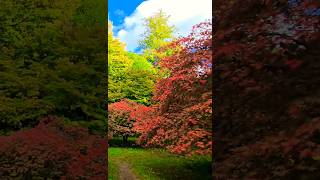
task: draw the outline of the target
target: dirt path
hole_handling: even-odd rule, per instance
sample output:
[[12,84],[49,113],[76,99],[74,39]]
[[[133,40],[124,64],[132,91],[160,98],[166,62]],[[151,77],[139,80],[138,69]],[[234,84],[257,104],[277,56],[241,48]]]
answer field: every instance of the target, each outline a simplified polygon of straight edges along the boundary
[[129,164],[125,162],[120,162],[118,163],[119,167],[118,165],[119,169],[119,180],[138,180],[138,179],[135,174],[131,171]]

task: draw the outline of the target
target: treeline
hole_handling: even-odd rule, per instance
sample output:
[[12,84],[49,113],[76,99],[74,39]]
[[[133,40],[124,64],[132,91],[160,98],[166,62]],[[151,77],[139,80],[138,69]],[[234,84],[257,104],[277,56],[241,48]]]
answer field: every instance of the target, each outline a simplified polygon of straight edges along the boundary
[[39,118],[49,115],[56,115],[72,121],[76,121],[88,127],[94,131],[104,131],[105,127],[106,115],[105,109],[107,80],[106,75],[107,63],[105,46],[106,18],[105,10],[107,6],[107,1],[82,0],[60,1],[27,0],[17,1],[3,0],[0,4],[0,118],[1,134],[27,127],[31,127],[37,124]]

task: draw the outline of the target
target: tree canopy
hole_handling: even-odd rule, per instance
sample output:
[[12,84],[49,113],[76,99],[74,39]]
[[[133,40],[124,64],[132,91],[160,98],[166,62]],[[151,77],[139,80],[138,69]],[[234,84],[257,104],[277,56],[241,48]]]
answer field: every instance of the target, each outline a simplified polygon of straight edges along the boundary
[[145,58],[144,56],[138,54],[127,52],[125,49],[125,44],[118,39],[113,37],[112,28],[111,22],[109,22],[108,41],[108,102],[116,102],[124,98],[130,99],[136,102],[142,103],[147,105],[151,103],[151,99],[153,87],[155,82],[157,78],[157,69],[152,66]]
[[142,38],[139,43],[141,47],[143,50],[144,55],[147,59],[149,62],[154,63],[158,61],[166,55],[165,51],[161,53],[158,50],[166,45],[174,39],[174,31],[176,30],[174,26],[170,25],[168,21],[170,16],[166,15],[161,9],[159,12],[145,19],[145,23],[146,31],[142,34]]
[[[84,1],[73,0],[69,1],[43,1],[33,0],[13,1],[5,0],[0,2],[0,46],[1,50],[0,57],[0,100],[1,131],[15,130],[29,126],[34,126],[39,118],[51,114],[58,115],[67,119],[86,122],[87,125],[104,128],[106,113],[104,109],[107,82],[105,81],[106,75],[105,41],[104,34],[105,24],[93,23],[89,28],[85,28],[80,19],[85,19],[89,22],[88,16],[93,14],[88,10],[79,10],[83,5]],[[106,16],[102,13],[94,15],[101,17]]]

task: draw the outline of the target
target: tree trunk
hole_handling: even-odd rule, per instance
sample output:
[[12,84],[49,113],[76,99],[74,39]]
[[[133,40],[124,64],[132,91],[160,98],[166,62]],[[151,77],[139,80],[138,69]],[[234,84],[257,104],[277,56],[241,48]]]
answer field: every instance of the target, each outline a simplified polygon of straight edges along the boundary
[[124,135],[123,138],[123,143],[126,144],[128,143],[128,135]]

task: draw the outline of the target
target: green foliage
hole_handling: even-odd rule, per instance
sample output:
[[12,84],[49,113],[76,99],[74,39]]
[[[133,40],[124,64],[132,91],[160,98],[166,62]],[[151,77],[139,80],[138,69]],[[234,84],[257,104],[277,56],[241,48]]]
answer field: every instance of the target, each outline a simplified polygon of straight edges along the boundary
[[145,19],[146,32],[143,35],[143,39],[139,41],[140,47],[144,49],[144,55],[151,63],[156,62],[170,52],[165,52],[159,53],[159,49],[167,44],[174,39],[174,35],[173,34],[175,30],[175,27],[173,26],[168,25],[169,16],[168,16],[161,10],[153,16],[150,17]]
[[119,41],[120,40],[114,38],[112,34],[112,26],[111,22],[108,22],[108,102],[115,102],[125,97],[125,96],[122,89],[124,85],[125,75],[125,73],[129,66],[131,66],[132,62],[127,56],[125,51],[124,49],[125,45]]
[[151,104],[150,99],[152,95],[152,91],[157,77],[157,70],[146,60],[144,56],[138,54],[127,52],[125,49],[125,45],[117,39],[114,38],[112,34],[112,25],[110,21],[108,27],[109,28],[108,35],[108,103],[116,102],[124,98],[130,99],[136,102],[146,104]]
[[83,21],[76,18],[78,17],[90,19],[93,11],[89,8],[88,13],[79,15],[78,8],[83,6],[80,1],[76,0],[66,1],[61,0],[51,1],[30,0],[16,1],[3,0],[0,5],[0,88],[1,130],[13,130],[34,125],[39,117],[51,114],[62,116],[74,120],[82,120],[86,121],[97,120],[103,122],[106,116],[104,101],[106,95],[105,88],[107,86],[106,77],[106,67],[105,46],[104,33],[105,25],[101,24],[91,24],[90,28],[83,28],[81,22],[90,23],[89,21]]
[[89,27],[93,25],[100,25],[105,26],[107,14],[107,1],[95,0],[81,0],[81,4],[77,9],[76,14],[74,17],[74,21],[79,24]]
[[146,105],[150,105],[150,100],[155,82],[158,76],[157,73],[158,72],[143,56],[132,53],[128,53],[129,58],[133,60],[132,66],[130,67],[126,73],[127,78],[126,81],[126,85],[124,88],[124,92],[127,98],[139,103],[145,104]]

